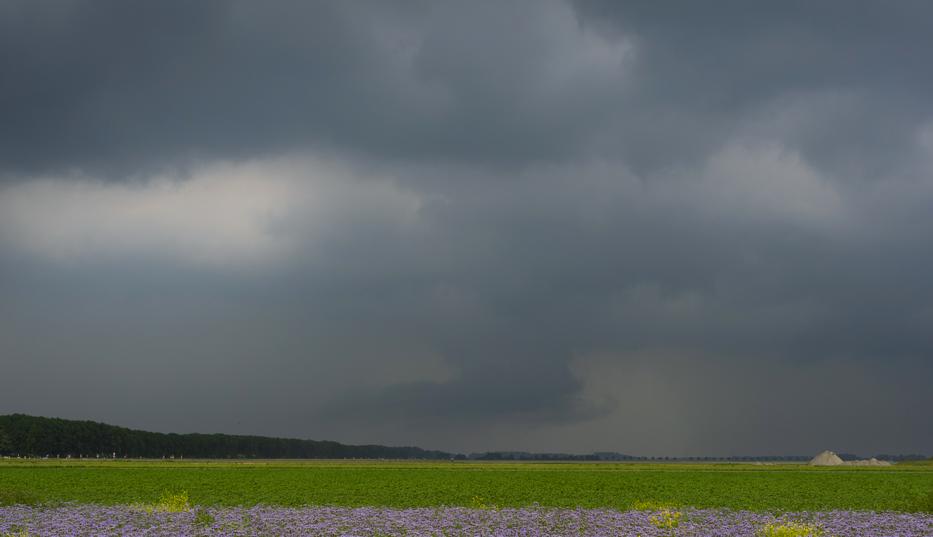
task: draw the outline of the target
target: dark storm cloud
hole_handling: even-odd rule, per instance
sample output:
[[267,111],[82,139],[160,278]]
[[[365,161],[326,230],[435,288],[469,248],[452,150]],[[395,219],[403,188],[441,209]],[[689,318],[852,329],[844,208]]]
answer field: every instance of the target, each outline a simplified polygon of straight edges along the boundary
[[921,2],[900,2],[895,5],[872,2],[825,2],[815,5],[799,1],[767,6],[738,2],[685,5],[670,3],[609,2],[581,0],[574,3],[584,25],[633,38],[638,48],[637,101],[642,105],[643,127],[631,133],[623,151],[632,163],[655,167],[670,162],[672,152],[682,157],[699,156],[732,135],[772,101],[779,106],[796,99],[809,108],[810,115],[796,119],[783,134],[783,141],[820,165],[842,167],[849,175],[880,174],[901,159],[910,145],[911,126],[926,120],[931,108],[930,92],[933,76],[923,66],[930,39],[926,23],[932,8]]
[[[253,154],[299,143],[316,131],[325,135],[372,113],[391,114],[395,103],[390,80],[379,79],[380,58],[371,37],[355,26],[366,25],[333,5],[318,4],[313,10],[298,2],[262,9],[250,5],[226,2],[104,3],[76,1],[41,5],[28,2],[5,3],[2,20],[5,118],[3,132],[3,161],[10,167],[41,171],[85,167],[136,171],[137,166],[200,156]],[[367,122],[369,127],[377,126],[385,117]]]
[[101,419],[168,430],[224,430],[372,442],[414,443],[450,449],[625,450],[667,454],[836,450],[923,451],[933,440],[918,409],[933,405],[930,392],[933,254],[928,247],[933,197],[933,81],[921,58],[930,45],[925,3],[781,5],[755,9],[739,1],[682,5],[582,2],[240,3],[7,3],[0,7],[0,175],[13,179],[0,187],[0,353],[8,373],[0,382],[0,409]]
[[206,157],[241,157],[292,149],[309,143],[387,157],[520,163],[602,151],[640,170],[669,165],[673,159],[701,158],[754,118],[792,99],[804,115],[775,135],[816,162],[848,167],[846,173],[878,173],[906,154],[911,129],[930,110],[933,79],[926,67],[928,6],[923,3],[792,4],[764,9],[739,2],[698,6],[583,1],[568,6],[552,3],[320,3],[282,2],[260,7],[244,2],[161,2],[157,4],[115,2],[5,3],[1,21],[4,118],[0,139],[4,169],[40,172],[75,168],[136,173],[141,165],[161,166]]
[[[324,3],[282,2],[260,7],[248,2],[162,3],[85,2],[80,0],[49,5],[13,1],[1,9],[4,120],[0,138],[4,168],[41,172],[75,168],[135,173],[141,165],[159,166],[201,158],[251,156],[288,149],[310,143],[384,156],[474,159],[479,162],[540,158],[577,149],[603,111],[590,100],[618,91],[605,80],[571,80],[591,67],[580,62],[570,7],[552,4],[532,8],[529,4],[381,3]],[[526,32],[514,33],[515,24],[527,25]]]

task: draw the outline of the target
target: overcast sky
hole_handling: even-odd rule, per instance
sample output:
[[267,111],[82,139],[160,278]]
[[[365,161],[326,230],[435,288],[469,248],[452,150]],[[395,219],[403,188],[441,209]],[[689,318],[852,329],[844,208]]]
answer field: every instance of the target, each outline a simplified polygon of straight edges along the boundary
[[921,1],[644,2],[535,0],[318,2],[9,0],[0,3],[0,411],[88,419],[158,431],[249,433],[454,450],[614,451],[648,455],[808,454],[825,449],[859,453],[933,452],[933,74],[933,4]]

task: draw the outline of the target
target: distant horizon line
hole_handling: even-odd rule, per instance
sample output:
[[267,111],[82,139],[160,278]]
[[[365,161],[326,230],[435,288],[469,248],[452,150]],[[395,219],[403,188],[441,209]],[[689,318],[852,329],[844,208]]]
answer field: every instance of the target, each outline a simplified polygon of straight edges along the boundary
[[[72,419],[53,416],[44,416],[21,413],[0,414],[0,418],[20,417],[78,423],[85,423],[127,430],[134,433],[180,436],[205,436],[305,442],[331,443],[350,448],[416,449],[428,453],[449,455],[451,459],[494,461],[557,461],[606,462],[651,461],[656,462],[679,461],[697,462],[712,461],[734,461],[741,462],[776,461],[799,462],[808,461],[815,455],[791,454],[753,455],[749,454],[737,455],[681,455],[677,456],[651,455],[635,455],[612,450],[595,450],[587,453],[575,452],[511,450],[492,450],[465,452],[423,448],[412,444],[406,445],[392,445],[375,443],[357,444],[345,443],[333,440],[274,436],[254,434],[237,434],[217,432],[191,432],[187,433],[151,431],[87,419]],[[926,453],[878,453],[873,457],[882,460],[924,460],[931,457]],[[845,452],[836,452],[842,459],[847,460],[865,458],[860,454]],[[246,459],[259,460],[288,460],[288,457],[241,457]],[[108,459],[113,457],[91,457],[101,453],[93,453],[85,457],[81,454],[80,459]],[[29,454],[24,458],[35,458],[30,456],[35,454]],[[189,459],[200,459],[200,457],[189,457]],[[37,458],[49,458],[45,455]],[[0,426],[0,434],[4,430]],[[147,457],[131,457],[135,459]]]

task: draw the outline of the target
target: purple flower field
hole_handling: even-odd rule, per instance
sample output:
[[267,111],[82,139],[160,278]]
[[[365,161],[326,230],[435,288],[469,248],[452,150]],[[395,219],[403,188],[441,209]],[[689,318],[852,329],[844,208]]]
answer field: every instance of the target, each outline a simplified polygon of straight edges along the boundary
[[758,535],[766,524],[802,523],[821,530],[819,534],[828,537],[908,537],[933,536],[933,516],[926,514],[851,512],[843,511],[773,515],[753,512],[683,509],[676,528],[657,527],[657,511],[618,511],[595,509],[565,509],[531,508],[493,510],[458,508],[432,508],[410,509],[316,507],[294,508],[259,507],[249,508],[206,508],[177,513],[151,512],[128,506],[65,505],[56,507],[0,506],[0,536],[56,537],[61,536],[404,536],[588,536],[708,536],[733,537]]

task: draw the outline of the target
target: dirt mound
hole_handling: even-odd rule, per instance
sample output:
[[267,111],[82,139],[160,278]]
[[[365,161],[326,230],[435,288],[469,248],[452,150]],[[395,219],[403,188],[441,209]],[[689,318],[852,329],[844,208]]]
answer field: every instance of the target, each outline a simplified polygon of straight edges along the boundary
[[812,466],[836,466],[843,465],[844,461],[834,452],[826,450],[815,456],[808,464]]
[[890,462],[876,459],[844,461],[835,453],[827,450],[822,452],[809,461],[809,465],[814,466],[891,466]]
[[890,466],[891,462],[879,460],[875,458],[872,458],[867,460],[857,460],[844,462],[845,465],[856,466]]

